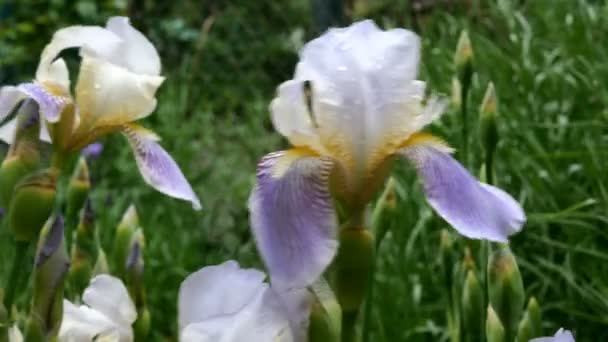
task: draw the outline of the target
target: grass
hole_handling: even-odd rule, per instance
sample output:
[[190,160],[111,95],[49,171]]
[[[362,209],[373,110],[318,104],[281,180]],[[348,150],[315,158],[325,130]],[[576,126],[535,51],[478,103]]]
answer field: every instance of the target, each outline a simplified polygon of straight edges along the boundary
[[[512,239],[512,249],[519,260],[527,295],[537,297],[543,310],[544,332],[549,336],[561,326],[576,330],[577,341],[608,341],[608,224],[607,153],[608,47],[601,43],[608,34],[608,6],[600,1],[495,1],[467,10],[438,8],[414,21],[407,14],[407,2],[368,1],[372,6],[358,9],[354,16],[375,18],[382,27],[417,27],[424,42],[422,76],[435,92],[449,94],[453,71],[452,56],[460,30],[467,27],[474,45],[476,75],[473,80],[469,128],[475,133],[477,108],[489,80],[495,83],[500,101],[500,138],[496,163],[498,184],[521,201],[529,218],[524,230]],[[153,322],[154,340],[174,339],[176,328],[176,302],[179,283],[190,273],[203,266],[232,258],[247,266],[262,267],[249,231],[246,203],[253,182],[256,162],[263,155],[287,145],[271,127],[267,107],[278,84],[291,77],[296,61],[297,31],[309,37],[310,17],[305,1],[294,1],[281,6],[270,1],[258,6],[244,4],[225,4],[213,14],[215,20],[201,49],[195,49],[196,40],[172,42],[163,40],[168,80],[159,93],[159,109],[144,123],[163,136],[163,144],[182,167],[201,199],[205,210],[194,213],[187,204],[160,195],[143,184],[123,137],[108,137],[104,154],[90,165],[95,186],[94,202],[99,214],[99,227],[104,247],[111,252],[112,231],[131,201],[137,206],[146,235],[146,283]],[[448,226],[429,210],[412,169],[405,162],[394,173],[399,185],[398,210],[390,219],[394,223],[379,248],[371,320],[371,341],[432,341],[448,339],[438,261],[439,231]],[[456,147],[460,146],[460,115],[452,109],[430,129]],[[477,250],[477,243],[454,235],[456,253],[460,259],[465,245]],[[470,144],[475,173],[479,166],[481,151],[474,138]],[[0,232],[1,260],[8,260],[7,231]],[[204,18],[185,18],[196,34]],[[1,275],[8,268],[5,262],[0,262]]]

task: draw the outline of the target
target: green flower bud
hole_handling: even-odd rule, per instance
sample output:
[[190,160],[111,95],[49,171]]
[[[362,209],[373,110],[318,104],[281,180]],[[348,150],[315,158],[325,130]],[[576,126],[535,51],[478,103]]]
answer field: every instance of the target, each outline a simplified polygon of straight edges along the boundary
[[126,273],[126,264],[131,248],[132,236],[139,226],[139,221],[136,209],[132,204],[123,216],[121,221],[117,227],[115,235],[112,253],[112,265],[114,269],[113,273],[125,281]]
[[463,88],[466,87],[467,89],[470,85],[473,71],[473,61],[474,55],[472,45],[466,30],[463,30],[460,35],[454,57],[454,61],[458,78]]
[[506,339],[505,338],[505,331],[503,326],[499,318],[496,313],[493,309],[491,305],[489,305],[487,310],[486,331],[487,342],[500,342],[511,341]]
[[87,200],[81,216],[81,220],[77,229],[73,243],[71,255],[71,264],[69,278],[71,293],[78,295],[82,293],[89,283],[93,273],[94,264],[97,259],[98,244],[95,233],[95,227],[94,212],[92,208],[91,202]]
[[461,107],[462,105],[462,86],[458,78],[453,76],[452,80],[451,97],[450,101],[452,106],[457,109]]
[[451,291],[452,287],[453,279],[453,263],[454,265],[453,246],[454,242],[452,237],[447,229],[442,229],[440,233],[439,258],[440,267],[442,271],[443,275],[443,279],[446,291]]
[[464,331],[468,336],[468,341],[481,341],[482,334],[484,323],[484,294],[479,282],[473,270],[469,269],[466,275],[462,296],[462,307]]
[[492,153],[495,151],[498,140],[497,117],[497,98],[493,83],[489,83],[488,87],[487,87],[483,101],[480,108],[480,122],[479,131],[481,144],[486,153]]
[[489,285],[488,289],[489,301],[503,325],[507,341],[512,341],[516,335],[518,324],[522,316],[525,302],[525,296],[522,279],[515,258],[507,245],[500,245],[496,251],[491,255],[488,265],[488,279]]
[[14,194],[9,207],[8,216],[10,228],[14,235],[16,241],[25,242],[30,242],[35,240],[44,224],[51,214],[55,205],[56,189],[56,184],[58,176],[56,171],[52,169],[45,169],[37,172],[28,176],[18,183],[14,190]]
[[97,258],[93,271],[92,277],[102,274],[108,274],[110,273],[109,268],[109,266],[106,254],[102,248],[98,246]]
[[337,342],[340,341],[342,324],[342,311],[335,296],[330,287],[324,279],[320,279],[311,286],[311,290],[314,296],[310,317],[309,326],[309,341],[333,341]]
[[528,304],[525,314],[518,327],[517,342],[527,342],[536,337],[541,337],[541,323],[540,309],[537,302],[535,298],[531,298]]
[[340,244],[335,262],[336,268],[336,293],[343,312],[356,316],[366,293],[367,287],[372,270],[374,257],[374,237],[369,231],[363,228],[347,228],[340,231]]
[[18,120],[15,139],[8,152],[6,157],[0,166],[0,207],[8,208],[16,185],[22,179],[27,175],[36,170],[39,165],[40,161],[39,142],[38,137],[40,130],[39,112],[37,103],[28,99],[23,102],[19,109]]
[[374,228],[376,238],[376,249],[392,225],[392,218],[397,206],[396,180],[392,177],[390,177],[386,184],[383,192],[375,205],[372,215],[372,224]]
[[64,282],[69,266],[69,261],[64,242],[64,223],[62,217],[57,217],[49,220],[41,232],[37,250],[34,273],[34,287],[32,305],[26,332],[26,340],[34,340],[33,336],[44,336],[45,340],[50,340],[57,336],[60,327],[63,313]]
[[142,229],[138,228],[133,234],[129,254],[125,261],[126,279],[126,284],[129,290],[131,296],[134,300],[137,308],[142,307],[145,303],[143,276],[144,276],[144,261],[143,257],[144,243],[144,237]]
[[135,337],[135,341],[145,341],[149,335],[151,323],[151,318],[150,313],[147,307],[142,307],[138,312],[137,320],[134,324]]
[[90,188],[89,172],[85,158],[81,157],[69,182],[67,189],[67,197],[66,202],[67,208],[66,213],[68,218],[75,218],[80,210],[81,210],[88,196]]

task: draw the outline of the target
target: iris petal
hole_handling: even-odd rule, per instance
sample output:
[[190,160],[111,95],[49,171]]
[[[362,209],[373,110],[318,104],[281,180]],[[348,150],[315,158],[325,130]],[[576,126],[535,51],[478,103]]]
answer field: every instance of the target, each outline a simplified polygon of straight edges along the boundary
[[47,91],[40,83],[24,83],[17,87],[19,90],[38,103],[41,115],[45,120],[53,123],[59,121],[63,109],[69,100],[68,98],[60,96],[56,96]]
[[569,331],[562,328],[560,328],[553,337],[546,337],[536,338],[529,341],[531,342],[575,342],[575,340],[573,334]]
[[337,248],[336,234],[337,221],[329,189],[329,178],[333,163],[332,159],[316,157],[294,149],[270,154],[263,158],[258,167],[257,183],[251,195],[249,203],[251,224],[258,248],[266,264],[273,281],[289,287],[307,286],[313,283],[323,272],[333,259]]
[[83,294],[83,302],[95,310],[123,326],[131,326],[137,317],[135,306],[130,297],[124,284],[117,278],[106,274],[102,274],[92,279],[90,284]]
[[402,154],[414,164],[423,181],[425,193],[428,201],[435,210],[441,216],[460,233],[468,238],[484,239],[500,242],[506,242],[509,236],[521,230],[526,219],[522,208],[511,196],[499,188],[479,182],[467,172],[465,168],[452,158],[445,147],[436,143],[421,143],[403,149]]
[[177,164],[165,150],[157,143],[158,137],[149,131],[135,125],[131,125],[125,128],[124,132],[132,148],[140,172],[146,183],[162,193],[172,197],[185,200],[191,202],[194,209],[201,210],[201,205],[196,195]]

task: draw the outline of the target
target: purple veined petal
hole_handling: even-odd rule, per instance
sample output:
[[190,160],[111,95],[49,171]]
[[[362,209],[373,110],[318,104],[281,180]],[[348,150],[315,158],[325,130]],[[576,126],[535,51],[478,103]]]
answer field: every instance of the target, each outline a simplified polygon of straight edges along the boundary
[[337,220],[329,190],[329,178],[333,163],[331,159],[314,157],[295,150],[272,153],[263,158],[258,166],[257,183],[249,199],[250,221],[259,251],[269,271],[273,283],[280,283],[287,287],[302,287],[310,285],[321,275],[335,256],[338,244],[336,240]]
[[17,88],[22,92],[37,102],[40,107],[41,116],[46,120],[53,123],[58,122],[64,107],[68,100],[67,98],[50,94],[43,86],[37,83],[25,83],[19,85]]
[[427,199],[436,212],[461,234],[469,238],[484,239],[499,242],[506,242],[509,236],[520,231],[526,219],[523,209],[511,196],[499,188],[478,182],[472,175],[449,154],[445,147],[434,143],[422,143],[403,149],[402,154],[414,164],[419,174],[423,179],[424,189]]
[[553,337],[546,337],[536,338],[529,341],[531,342],[575,342],[575,340],[573,334],[569,331],[562,328],[560,328]]
[[172,158],[157,142],[160,139],[154,133],[136,125],[128,125],[123,131],[131,146],[140,172],[146,183],[162,193],[172,197],[185,200],[191,202],[194,209],[199,210],[202,208],[199,200],[177,164]]

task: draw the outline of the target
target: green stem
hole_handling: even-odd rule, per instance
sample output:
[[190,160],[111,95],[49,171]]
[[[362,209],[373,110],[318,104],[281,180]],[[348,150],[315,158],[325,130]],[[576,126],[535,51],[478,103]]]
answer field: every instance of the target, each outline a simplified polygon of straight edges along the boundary
[[495,183],[494,176],[494,155],[493,151],[488,151],[487,153],[486,151],[485,162],[485,173],[486,183],[492,185]]
[[356,332],[357,312],[344,312],[342,320],[342,331],[341,342],[356,342]]
[[4,300],[4,304],[9,313],[9,318],[10,320],[12,306],[14,302],[17,290],[20,284],[20,280],[24,269],[27,264],[27,253],[29,245],[29,242],[22,242],[18,241],[20,242],[16,242],[15,249],[15,255],[10,273],[6,287],[6,292]]

